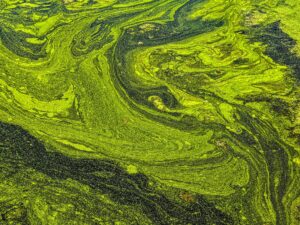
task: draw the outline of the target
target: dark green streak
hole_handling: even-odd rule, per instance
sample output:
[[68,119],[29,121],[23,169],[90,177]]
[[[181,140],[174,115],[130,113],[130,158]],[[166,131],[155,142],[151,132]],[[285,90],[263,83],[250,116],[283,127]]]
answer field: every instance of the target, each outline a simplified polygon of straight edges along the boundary
[[[194,203],[186,205],[170,200],[166,196],[150,187],[148,178],[142,174],[131,175],[126,172],[117,164],[110,160],[77,159],[73,159],[58,153],[46,151],[42,143],[26,132],[22,128],[12,125],[0,123],[0,141],[2,144],[0,150],[1,162],[5,162],[23,164],[45,174],[54,179],[71,179],[79,181],[80,183],[88,185],[94,189],[108,195],[112,200],[124,205],[140,206],[143,212],[156,224],[169,224],[171,220],[173,224],[233,224],[232,219],[217,209],[210,203],[205,200],[202,196],[198,196]],[[6,221],[5,217],[3,213],[2,221]]]

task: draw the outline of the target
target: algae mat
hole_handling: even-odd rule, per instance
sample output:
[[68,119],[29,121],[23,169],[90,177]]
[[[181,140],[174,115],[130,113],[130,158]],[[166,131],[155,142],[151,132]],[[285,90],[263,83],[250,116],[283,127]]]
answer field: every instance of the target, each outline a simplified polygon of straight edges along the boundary
[[4,0],[0,0],[0,215],[0,224],[66,225],[127,224],[187,224],[300,225],[300,84],[300,0]]

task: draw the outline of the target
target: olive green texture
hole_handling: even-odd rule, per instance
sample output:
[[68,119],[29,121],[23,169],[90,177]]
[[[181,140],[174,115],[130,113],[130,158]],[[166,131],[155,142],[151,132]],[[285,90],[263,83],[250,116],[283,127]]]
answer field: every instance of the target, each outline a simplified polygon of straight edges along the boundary
[[300,225],[300,0],[0,0],[0,225],[192,225]]

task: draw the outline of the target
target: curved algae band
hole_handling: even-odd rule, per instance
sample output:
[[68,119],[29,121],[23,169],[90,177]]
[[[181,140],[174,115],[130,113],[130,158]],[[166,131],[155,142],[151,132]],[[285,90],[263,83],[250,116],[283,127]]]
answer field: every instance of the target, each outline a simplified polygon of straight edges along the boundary
[[299,224],[300,218],[299,174],[300,160],[299,49],[300,33],[296,28],[300,18],[297,13],[300,4],[290,0],[260,1],[226,0],[76,0],[2,0],[0,4],[0,174],[0,223],[7,224],[243,224]]

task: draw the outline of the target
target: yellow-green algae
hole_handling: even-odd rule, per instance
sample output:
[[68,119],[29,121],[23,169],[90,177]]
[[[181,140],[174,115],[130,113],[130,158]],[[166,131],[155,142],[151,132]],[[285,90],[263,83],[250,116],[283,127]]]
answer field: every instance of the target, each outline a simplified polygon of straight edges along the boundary
[[252,224],[300,224],[300,154],[300,106],[299,102],[300,60],[300,34],[298,30],[300,2],[288,0],[78,0],[1,0],[0,5],[0,140],[0,224]]

